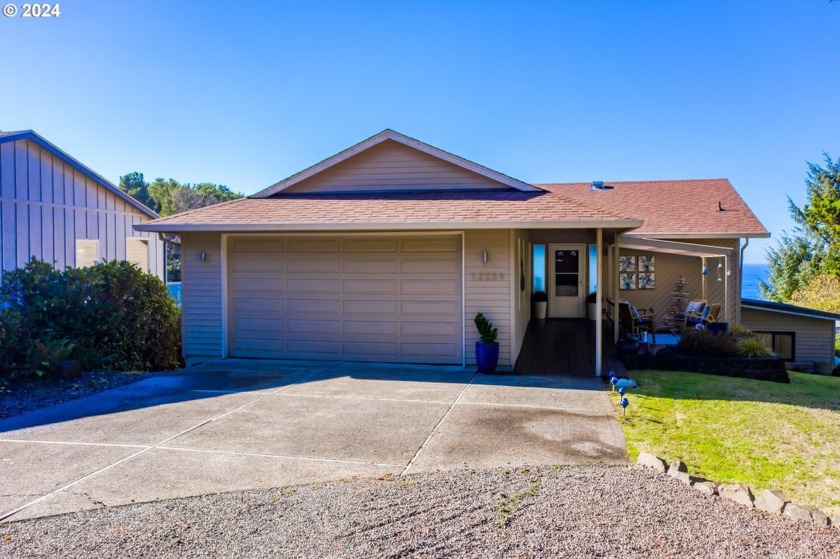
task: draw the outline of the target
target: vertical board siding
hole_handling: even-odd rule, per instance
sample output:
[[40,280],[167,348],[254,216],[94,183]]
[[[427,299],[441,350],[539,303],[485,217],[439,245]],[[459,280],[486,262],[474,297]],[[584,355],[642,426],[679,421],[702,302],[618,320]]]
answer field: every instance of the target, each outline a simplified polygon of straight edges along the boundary
[[[204,357],[220,358],[223,354],[222,342],[223,338],[222,275],[221,235],[217,233],[183,233],[181,240],[182,292],[182,324],[183,356],[189,360]],[[206,254],[205,262],[201,262],[200,254],[203,250]]]
[[[476,230],[464,232],[464,258],[465,272],[464,283],[465,315],[464,319],[466,348],[466,362],[475,365],[475,343],[479,338],[474,323],[475,313],[482,312],[498,329],[498,341],[500,345],[499,365],[505,367],[513,367],[513,358],[511,351],[511,315],[510,302],[513,285],[511,281],[510,242],[510,230]],[[490,256],[486,265],[482,261],[482,253],[485,249]]]
[[753,331],[772,332],[795,332],[794,363],[801,364],[810,367],[813,362],[834,362],[834,346],[835,322],[831,320],[792,315],[773,311],[749,308],[743,308],[741,322],[743,326]]
[[30,140],[19,140],[0,144],[0,230],[2,237],[0,248],[0,270],[10,270],[24,265],[33,257],[52,263],[59,269],[76,264],[76,239],[94,239],[99,241],[99,257],[107,260],[126,259],[126,237],[148,237],[150,246],[149,273],[163,277],[162,243],[155,234],[135,232],[131,225],[151,220],[149,216],[125,202],[117,203],[115,194]]

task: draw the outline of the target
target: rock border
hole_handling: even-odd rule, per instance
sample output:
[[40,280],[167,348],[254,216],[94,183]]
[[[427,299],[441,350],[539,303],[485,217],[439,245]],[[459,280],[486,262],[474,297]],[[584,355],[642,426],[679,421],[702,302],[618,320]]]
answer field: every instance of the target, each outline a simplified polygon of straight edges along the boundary
[[641,452],[637,460],[637,465],[650,469],[659,474],[664,474],[685,484],[706,496],[717,496],[751,508],[800,522],[809,522],[822,526],[840,526],[840,518],[831,519],[824,513],[812,507],[794,503],[780,490],[766,490],[756,498],[750,487],[743,484],[734,484],[724,485],[699,477],[688,475],[688,468],[684,462],[676,460],[669,465],[665,459],[649,453]]

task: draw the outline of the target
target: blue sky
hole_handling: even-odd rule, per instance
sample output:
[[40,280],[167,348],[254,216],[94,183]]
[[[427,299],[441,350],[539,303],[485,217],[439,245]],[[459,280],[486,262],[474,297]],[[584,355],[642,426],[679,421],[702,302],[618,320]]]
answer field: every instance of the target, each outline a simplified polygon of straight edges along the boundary
[[[821,161],[823,150],[840,157],[840,55],[840,3],[823,0],[770,1],[508,2],[340,2],[86,1],[60,1],[61,17],[45,20],[0,17],[0,47],[5,63],[0,79],[0,130],[33,129],[112,181],[130,171],[191,182],[212,181],[249,194],[388,127],[529,182],[728,177],[775,237],[790,226],[785,196],[803,202],[806,161]],[[767,242],[753,242],[746,260],[762,261]]]

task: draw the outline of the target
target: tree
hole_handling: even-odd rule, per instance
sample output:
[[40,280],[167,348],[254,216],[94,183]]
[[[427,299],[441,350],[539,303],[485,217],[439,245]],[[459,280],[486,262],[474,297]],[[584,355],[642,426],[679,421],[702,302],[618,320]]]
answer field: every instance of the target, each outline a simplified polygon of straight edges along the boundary
[[134,171],[120,177],[119,188],[154,211],[159,211],[153,205],[153,201],[149,199],[148,184],[144,179],[143,173]]
[[840,277],[829,275],[817,275],[807,285],[793,293],[789,301],[792,304],[804,307],[836,313],[840,313]]
[[765,299],[787,303],[796,292],[806,290],[814,279],[824,275],[840,277],[840,159],[833,161],[829,155],[824,153],[825,168],[808,162],[809,171],[806,178],[807,202],[801,209],[788,197],[789,211],[796,225],[792,235],[784,234],[776,247],[768,250],[767,255],[770,266],[769,280],[760,284],[761,294]]

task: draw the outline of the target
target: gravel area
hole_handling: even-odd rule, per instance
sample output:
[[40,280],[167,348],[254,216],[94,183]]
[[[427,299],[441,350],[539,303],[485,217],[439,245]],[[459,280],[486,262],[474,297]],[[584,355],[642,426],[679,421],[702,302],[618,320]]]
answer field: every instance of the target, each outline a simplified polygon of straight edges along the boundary
[[809,558],[840,557],[840,529],[802,524],[754,511],[716,497],[706,497],[672,479],[635,466],[590,466],[483,471],[467,470],[392,478],[356,480],[190,498],[10,523],[0,526],[0,556],[7,557],[353,557],[645,557]]
[[0,398],[0,419],[22,414],[41,408],[50,406],[135,382],[154,376],[157,373],[137,372],[96,371],[83,373],[78,379],[70,380],[42,377],[13,379],[4,386]]

